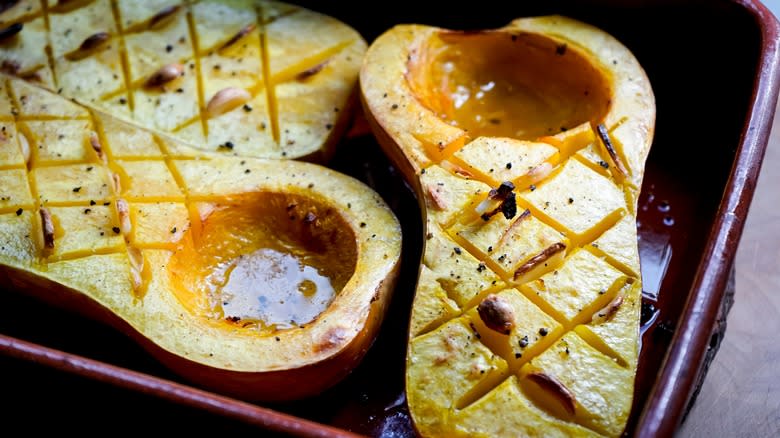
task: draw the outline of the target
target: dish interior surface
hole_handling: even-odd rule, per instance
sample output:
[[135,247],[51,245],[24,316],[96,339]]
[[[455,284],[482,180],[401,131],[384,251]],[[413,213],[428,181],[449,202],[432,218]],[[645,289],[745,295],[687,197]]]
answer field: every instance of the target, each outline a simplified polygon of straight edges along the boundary
[[[519,3],[481,2],[479,10],[456,10],[449,6],[415,9],[410,2],[372,4],[370,13],[336,3],[301,2],[305,6],[334,16],[355,27],[369,41],[394,24],[415,22],[455,29],[495,28],[504,25],[513,17],[560,13],[601,27],[629,47],[646,70],[657,99],[656,133],[639,202],[638,224],[644,295],[642,314],[642,346],[629,433],[635,428],[656,379],[683,309],[726,186],[748,110],[760,48],[760,32],[753,18],[744,8],[729,2],[692,2],[638,6],[645,2],[574,2],[552,1]],[[373,436],[414,436],[403,395],[407,326],[422,244],[422,228],[417,202],[371,136],[365,135],[342,141],[331,166],[369,184],[385,198],[401,221],[405,236],[402,269],[392,304],[379,336],[362,363],[346,380],[314,399],[268,407],[333,426]],[[124,418],[129,412],[115,407],[115,403],[144,404],[144,417],[196,427],[213,424],[216,418],[155,398],[72,377],[65,378],[41,367],[30,367],[2,357],[0,366],[15,372],[5,373],[3,380],[20,413],[28,408],[74,415],[86,409],[106,420]],[[6,299],[6,311],[0,321],[0,333],[175,381],[181,381],[124,336],[104,326],[10,292],[0,278],[0,290]],[[84,403],[71,403],[68,393],[78,388]],[[51,394],[43,400],[29,393],[32,386]],[[114,396],[112,404],[100,403],[109,395]],[[232,422],[228,430],[244,427]]]

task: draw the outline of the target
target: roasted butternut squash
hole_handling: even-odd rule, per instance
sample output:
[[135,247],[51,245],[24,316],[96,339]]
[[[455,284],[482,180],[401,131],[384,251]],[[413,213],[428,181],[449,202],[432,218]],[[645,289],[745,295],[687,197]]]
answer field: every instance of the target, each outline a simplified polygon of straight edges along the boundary
[[3,71],[47,88],[87,106],[200,149],[253,157],[326,161],[349,122],[359,67],[367,45],[356,31],[336,19],[296,6],[267,0],[206,0],[194,2],[178,0],[140,1],[72,0],[43,2],[13,1],[0,15],[0,65]]
[[641,286],[635,222],[637,199],[654,130],[655,106],[653,92],[644,71],[629,50],[604,31],[566,17],[550,16],[516,20],[497,30],[461,32],[419,25],[398,25],[379,37],[369,48],[361,70],[361,94],[368,119],[377,138],[417,192],[426,224],[425,247],[411,318],[406,368],[406,387],[409,409],[418,432],[423,436],[620,436],[630,413],[637,364]]
[[0,275],[20,291],[105,321],[133,337],[173,370],[204,387],[252,400],[288,400],[316,394],[337,382],[357,365],[376,335],[395,280],[401,250],[401,226],[381,198],[363,183],[317,165],[285,160],[289,158],[325,159],[349,120],[350,102],[365,44],[355,31],[334,19],[290,5],[261,1],[95,1],[6,2],[0,15],[0,187]]

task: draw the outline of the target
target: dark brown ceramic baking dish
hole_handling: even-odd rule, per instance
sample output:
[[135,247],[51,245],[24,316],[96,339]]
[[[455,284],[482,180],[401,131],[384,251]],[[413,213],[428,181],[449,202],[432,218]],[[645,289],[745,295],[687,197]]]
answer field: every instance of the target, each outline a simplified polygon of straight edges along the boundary
[[[501,26],[514,17],[553,13],[569,15],[602,27],[628,45],[646,69],[657,96],[657,134],[649,160],[639,213],[640,248],[645,289],[642,348],[633,414],[627,434],[641,436],[670,436],[680,422],[722,335],[727,283],[767,142],[778,93],[778,22],[757,0],[657,1],[602,1],[494,2],[483,0],[463,9],[441,1],[439,6],[426,2],[424,11],[412,2],[380,2],[362,6],[315,2],[307,5],[338,17],[356,27],[369,41],[395,23],[416,22],[455,28],[487,28]],[[232,433],[258,426],[274,432],[306,436],[350,436],[350,432],[378,436],[412,435],[403,397],[403,372],[407,318],[419,260],[421,227],[416,203],[369,135],[346,139],[332,165],[373,185],[395,209],[405,228],[404,269],[390,311],[378,340],[357,370],[339,385],[314,399],[283,405],[257,406],[193,388],[168,372],[127,339],[105,327],[5,290],[7,282],[0,282],[0,291],[5,299],[0,320],[0,389],[3,399],[0,417],[29,431],[53,427],[63,432],[89,430],[99,425],[106,432],[146,432],[163,430]]]

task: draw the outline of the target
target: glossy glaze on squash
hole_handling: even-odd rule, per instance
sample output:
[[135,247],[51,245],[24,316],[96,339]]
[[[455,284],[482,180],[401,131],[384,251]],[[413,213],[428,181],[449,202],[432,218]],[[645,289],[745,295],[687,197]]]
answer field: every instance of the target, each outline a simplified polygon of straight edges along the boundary
[[422,436],[620,436],[628,419],[637,364],[641,286],[635,222],[637,199],[654,128],[655,102],[647,77],[633,55],[615,39],[594,27],[562,17],[518,19],[502,29],[477,32],[459,32],[418,25],[399,25],[379,37],[369,49],[361,71],[361,91],[368,118],[379,141],[417,191],[426,223],[425,248],[412,311],[406,373],[407,400],[416,429]]
[[340,380],[360,361],[377,332],[395,280],[400,254],[401,227],[383,200],[361,182],[315,164],[239,157],[203,151],[79,105],[19,79],[0,75],[0,274],[20,291],[108,322],[127,333],[175,371],[202,386],[249,399],[283,400],[316,394]]
[[399,224],[382,200],[370,188],[334,171],[286,159],[326,160],[348,124],[359,66],[367,44],[353,29],[335,19],[292,5],[266,0],[141,1],[95,0],[87,1],[11,1],[0,8],[0,69],[18,79],[0,76],[0,271],[21,291],[104,320],[127,332],[175,371],[203,386],[249,399],[284,400],[316,394],[343,378],[360,360],[378,331],[397,271],[401,236]]

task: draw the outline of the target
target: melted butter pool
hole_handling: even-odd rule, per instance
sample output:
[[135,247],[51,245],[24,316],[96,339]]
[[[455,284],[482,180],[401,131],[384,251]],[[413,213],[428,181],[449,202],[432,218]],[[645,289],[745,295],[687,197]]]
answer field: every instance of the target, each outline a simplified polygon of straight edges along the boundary
[[332,304],[354,273],[357,260],[357,246],[354,232],[338,211],[311,198],[287,193],[261,192],[244,197],[232,199],[230,203],[209,205],[196,233],[190,228],[167,266],[173,291],[184,308],[219,328],[233,330],[238,328],[267,334],[311,323]]
[[215,291],[219,296],[225,318],[258,321],[267,326],[273,326],[278,329],[290,328],[311,322],[328,306],[335,297],[336,293],[328,277],[321,274],[316,268],[307,265],[299,258],[294,255],[268,248],[261,248],[249,254],[241,256],[225,266],[219,276],[225,279],[225,283]]
[[431,38],[418,56],[409,60],[409,79],[416,96],[425,106],[451,125],[464,129],[472,139],[480,136],[507,137],[523,140],[534,140],[542,136],[553,135],[588,121],[599,123],[609,110],[611,93],[609,78],[578,51],[545,36],[526,33],[515,35],[499,32],[464,33],[444,31]]

